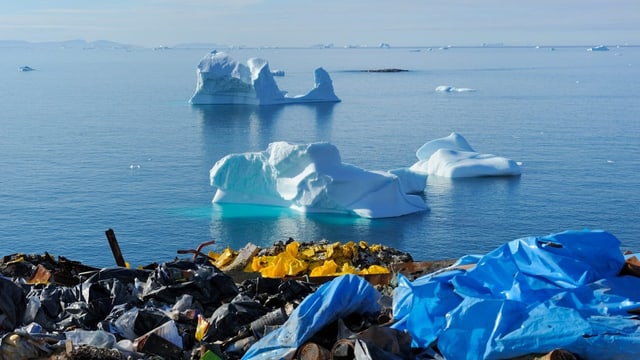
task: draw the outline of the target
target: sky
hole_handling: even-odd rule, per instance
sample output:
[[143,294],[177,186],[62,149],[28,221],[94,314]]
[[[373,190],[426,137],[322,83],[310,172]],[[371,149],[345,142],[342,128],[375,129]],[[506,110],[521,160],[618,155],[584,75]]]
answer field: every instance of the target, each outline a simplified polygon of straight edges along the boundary
[[186,43],[205,43],[235,46],[257,46],[306,47],[321,44],[339,46],[377,46],[381,43],[397,46],[475,46],[483,43],[511,45],[640,45],[640,1],[636,0],[343,0],[108,0],[101,1],[83,0],[0,0],[0,40],[24,40],[32,42],[60,41],[78,39],[89,41],[106,40],[147,47],[168,46]]

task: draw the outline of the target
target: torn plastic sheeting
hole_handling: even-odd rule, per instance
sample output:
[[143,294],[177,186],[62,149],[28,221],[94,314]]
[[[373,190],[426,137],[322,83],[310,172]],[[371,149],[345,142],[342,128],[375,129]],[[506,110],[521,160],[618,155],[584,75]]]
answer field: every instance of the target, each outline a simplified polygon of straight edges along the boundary
[[353,313],[365,314],[379,311],[380,306],[378,302],[380,295],[376,289],[365,280],[356,275],[344,275],[324,284],[311,294],[290,314],[289,318],[279,329],[272,331],[249,348],[242,358],[243,360],[254,359],[280,359],[292,355],[298,347],[329,323]]
[[[597,358],[596,353],[625,359],[637,357],[640,352],[640,322],[630,322],[626,310],[640,307],[640,292],[631,290],[640,287],[640,277],[617,276],[624,264],[624,258],[619,249],[619,240],[605,231],[580,231],[569,231],[542,237],[531,237],[514,240],[480,258],[474,268],[466,272],[457,270],[424,276],[411,283],[401,276],[394,297],[394,328],[407,331],[412,335],[414,347],[425,348],[436,344],[446,359],[489,359],[517,357],[533,353],[545,353],[557,348],[563,348],[586,359]],[[610,343],[624,343],[626,348],[611,348]],[[602,315],[607,317],[607,326],[600,326]]]
[[169,342],[179,348],[183,350],[183,340],[180,334],[177,326],[175,321],[170,320],[144,334],[136,339],[133,344],[143,342],[144,342],[144,338],[148,338],[152,334],[154,334]]
[[[398,285],[394,291],[393,302],[393,317],[396,321],[394,328],[413,329],[413,336],[420,340],[413,344],[419,347],[425,347],[435,341],[439,333],[446,325],[446,314],[461,302],[462,298],[453,291],[453,287],[448,281],[456,274],[462,273],[457,270],[436,275],[432,282],[433,276],[428,275],[417,279],[412,283],[404,275],[398,274]],[[419,316],[410,316],[415,309],[421,309]]]
[[[518,300],[524,294],[530,299],[535,290],[535,298],[552,295],[565,289],[578,287],[605,277],[616,276],[624,264],[624,258],[619,249],[619,241],[611,234],[599,231],[570,231],[543,237],[530,237],[514,240],[502,246],[482,257],[475,268],[463,276],[456,277],[453,281],[457,292],[464,296],[504,298]],[[539,292],[546,292],[545,296]]]

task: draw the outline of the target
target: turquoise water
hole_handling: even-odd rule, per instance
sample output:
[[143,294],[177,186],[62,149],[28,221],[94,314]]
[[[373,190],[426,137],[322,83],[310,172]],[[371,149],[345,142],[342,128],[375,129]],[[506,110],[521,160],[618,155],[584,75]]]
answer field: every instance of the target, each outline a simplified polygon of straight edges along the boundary
[[[195,66],[207,50],[138,50],[0,49],[0,254],[49,252],[100,266],[114,264],[104,231],[113,227],[126,260],[135,266],[174,258],[178,249],[194,248],[201,242],[216,239],[213,249],[240,248],[249,241],[264,246],[292,237],[299,240],[364,241],[386,244],[412,253],[415,259],[426,260],[486,252],[513,238],[584,228],[609,230],[621,240],[623,248],[640,251],[640,181],[637,174],[640,169],[640,48],[614,48],[608,52],[588,52],[582,48],[535,49],[531,48],[453,48],[448,50],[406,49],[244,49],[228,51],[237,61],[259,56],[269,60],[271,68],[284,70],[287,76],[275,78],[281,89],[300,95],[313,86],[313,69],[320,65],[329,72],[342,103],[259,108],[248,106],[190,106],[187,102],[195,88]],[[431,211],[397,218],[373,220],[340,216],[295,213],[287,209],[211,205],[214,189],[209,184],[209,168],[227,153],[264,150],[271,141],[311,142],[328,140],[339,148],[343,161],[370,170],[386,170],[413,165],[416,150],[427,141],[448,135],[452,130],[462,134],[476,151],[504,156],[524,163],[521,178],[488,178],[457,180],[429,179],[424,196]],[[433,91],[439,85],[473,88],[475,93],[440,93]],[[368,73],[359,69],[402,68],[411,71],[398,73]],[[36,69],[33,73],[16,71],[23,64]]]

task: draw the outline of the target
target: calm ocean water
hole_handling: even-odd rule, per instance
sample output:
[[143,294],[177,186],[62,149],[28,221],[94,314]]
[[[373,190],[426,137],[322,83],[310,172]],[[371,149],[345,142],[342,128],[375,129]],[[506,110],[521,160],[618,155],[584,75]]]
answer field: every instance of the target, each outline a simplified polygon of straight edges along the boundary
[[[292,237],[299,240],[364,241],[389,245],[412,253],[416,260],[457,257],[470,253],[484,253],[514,238],[584,228],[609,230],[621,240],[623,249],[640,250],[640,48],[613,48],[608,52],[587,52],[585,48],[536,49],[532,48],[452,48],[448,50],[380,49],[245,49],[227,51],[240,62],[256,56],[268,60],[272,69],[284,70],[287,76],[275,78],[281,89],[300,95],[313,86],[313,69],[320,65],[330,72],[340,104],[277,107],[223,106],[190,106],[187,102],[195,88],[195,67],[207,50],[131,50],[0,49],[0,254],[48,252],[102,267],[114,263],[104,231],[113,227],[126,260],[134,266],[173,259],[178,249],[194,248],[200,243],[215,238],[217,251],[227,246],[238,249],[250,242],[263,246]],[[415,162],[415,151],[426,142],[454,131],[462,134],[477,151],[504,156],[524,163],[521,178],[485,178],[450,181],[430,179],[424,194],[430,212],[396,218],[372,220],[330,215],[304,215],[281,209],[211,205],[214,190],[209,184],[208,173],[214,162],[229,153],[264,150],[271,141],[311,142],[328,141],[338,146],[344,162],[375,171],[409,166]],[[476,93],[440,93],[433,91],[439,85],[474,88]],[[367,73],[358,69],[403,68],[411,71],[400,73]],[[34,72],[18,72],[19,65],[36,68]]]

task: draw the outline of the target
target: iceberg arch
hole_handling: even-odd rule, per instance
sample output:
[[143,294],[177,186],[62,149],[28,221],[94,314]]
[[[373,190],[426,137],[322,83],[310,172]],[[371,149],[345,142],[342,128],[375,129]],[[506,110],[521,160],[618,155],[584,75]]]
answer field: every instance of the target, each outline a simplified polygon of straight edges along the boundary
[[314,87],[305,94],[293,96],[289,96],[286,91],[281,91],[277,84],[266,60],[259,58],[250,58],[245,65],[232,59],[228,54],[214,50],[203,57],[197,66],[197,83],[194,95],[190,98],[189,102],[194,105],[217,104],[232,104],[271,105],[297,103],[330,102],[338,102],[342,101],[335,95],[332,81],[328,73],[321,67],[316,68],[314,72]]
[[230,154],[217,161],[210,171],[210,183],[217,188],[213,199],[213,203],[234,203],[286,207],[302,212],[338,213],[369,218],[395,217],[428,210],[427,206],[420,196],[407,194],[399,177],[389,172],[381,171],[368,171],[342,162],[338,149],[333,145],[328,143],[294,144],[281,141],[271,143],[265,151],[234,154]]

